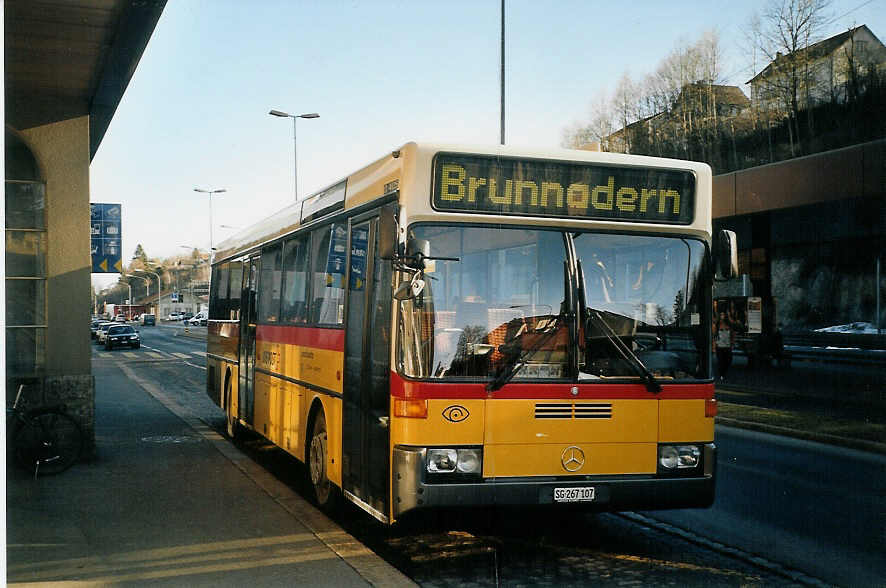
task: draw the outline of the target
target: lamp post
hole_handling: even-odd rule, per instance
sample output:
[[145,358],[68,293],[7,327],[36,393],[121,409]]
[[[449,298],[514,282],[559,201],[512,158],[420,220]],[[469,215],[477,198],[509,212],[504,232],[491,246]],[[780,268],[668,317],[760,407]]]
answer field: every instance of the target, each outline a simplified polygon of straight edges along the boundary
[[212,211],[212,194],[225,193],[227,189],[206,190],[198,188],[194,188],[194,192],[205,193],[209,195],[209,236],[210,240],[209,245],[210,252],[209,253],[210,258],[209,259],[211,266],[214,248],[213,247]]
[[297,154],[296,131],[296,122],[298,118],[312,119],[319,118],[319,113],[307,113],[296,115],[273,109],[269,111],[269,115],[280,117],[285,117],[292,118],[293,122],[293,141],[294,147],[293,151],[294,161],[294,186],[295,200],[298,200],[297,167]]
[[127,305],[129,306],[130,314],[131,314],[132,293],[132,289],[130,284],[122,279],[122,276],[125,276],[125,274],[121,274],[121,279],[117,281],[120,283],[125,284],[128,288],[129,292],[129,296]]
[[157,288],[157,305],[155,310],[155,314],[159,317],[160,311],[160,293],[162,288],[161,285],[161,280],[160,275],[156,273],[151,271],[141,269],[137,269],[133,272],[141,272],[151,274],[157,278],[158,287]]
[[501,24],[500,47],[500,144],[505,145],[505,0],[501,0]]
[[143,280],[146,284],[146,297],[149,298],[150,296],[150,281],[146,278],[145,277],[132,274],[127,275],[133,277],[135,277]]

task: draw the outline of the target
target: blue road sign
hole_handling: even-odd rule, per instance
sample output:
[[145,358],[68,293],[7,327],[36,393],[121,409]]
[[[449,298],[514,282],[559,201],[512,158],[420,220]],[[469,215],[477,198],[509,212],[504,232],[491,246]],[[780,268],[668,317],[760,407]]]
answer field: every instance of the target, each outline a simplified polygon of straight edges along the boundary
[[91,241],[92,273],[122,273],[122,255],[121,204],[91,203]]

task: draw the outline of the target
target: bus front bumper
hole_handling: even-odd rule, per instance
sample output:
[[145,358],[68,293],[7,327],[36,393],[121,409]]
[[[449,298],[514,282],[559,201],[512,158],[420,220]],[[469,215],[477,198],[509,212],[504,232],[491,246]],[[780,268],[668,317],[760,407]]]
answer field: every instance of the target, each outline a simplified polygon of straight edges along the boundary
[[[559,508],[578,507],[594,511],[614,511],[689,508],[707,508],[713,503],[715,490],[716,446],[711,443],[704,445],[703,471],[696,477],[662,477],[651,475],[587,476],[579,478],[500,478],[448,483],[428,482],[428,475],[425,470],[424,449],[415,447],[395,447],[393,453],[393,512],[395,519],[412,510],[428,508],[502,506],[542,507]],[[593,488],[593,499],[580,502],[554,502],[554,490],[563,488]]]

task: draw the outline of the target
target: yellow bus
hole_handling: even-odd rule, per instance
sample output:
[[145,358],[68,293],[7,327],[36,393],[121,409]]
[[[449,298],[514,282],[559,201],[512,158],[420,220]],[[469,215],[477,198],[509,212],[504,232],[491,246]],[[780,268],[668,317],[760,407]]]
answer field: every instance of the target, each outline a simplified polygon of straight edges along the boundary
[[408,143],[328,188],[273,215],[219,245],[212,271],[207,348],[207,393],[226,413],[230,436],[249,428],[305,463],[318,505],[327,507],[343,496],[386,524],[395,522],[411,510],[440,507],[531,506],[612,510],[705,507],[714,501],[715,467],[711,294],[715,273],[727,279],[737,270],[734,233],[711,234],[711,170],[703,163],[594,152]]

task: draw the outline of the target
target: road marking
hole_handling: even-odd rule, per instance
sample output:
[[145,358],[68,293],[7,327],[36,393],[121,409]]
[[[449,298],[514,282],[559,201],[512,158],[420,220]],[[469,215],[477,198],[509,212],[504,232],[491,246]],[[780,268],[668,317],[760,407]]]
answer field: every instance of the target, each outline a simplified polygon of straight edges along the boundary
[[109,358],[113,356],[113,354],[109,352],[99,352],[98,355],[101,358]]
[[137,354],[133,352],[124,352],[123,355],[128,358],[136,358],[137,356]]
[[147,353],[148,356],[159,359],[165,358],[165,355],[159,352],[152,351]]
[[202,351],[195,351],[191,353],[198,356],[205,357],[206,356],[206,352]]
[[192,357],[189,355],[184,353],[176,352],[171,352],[171,355],[183,359],[189,359]]

